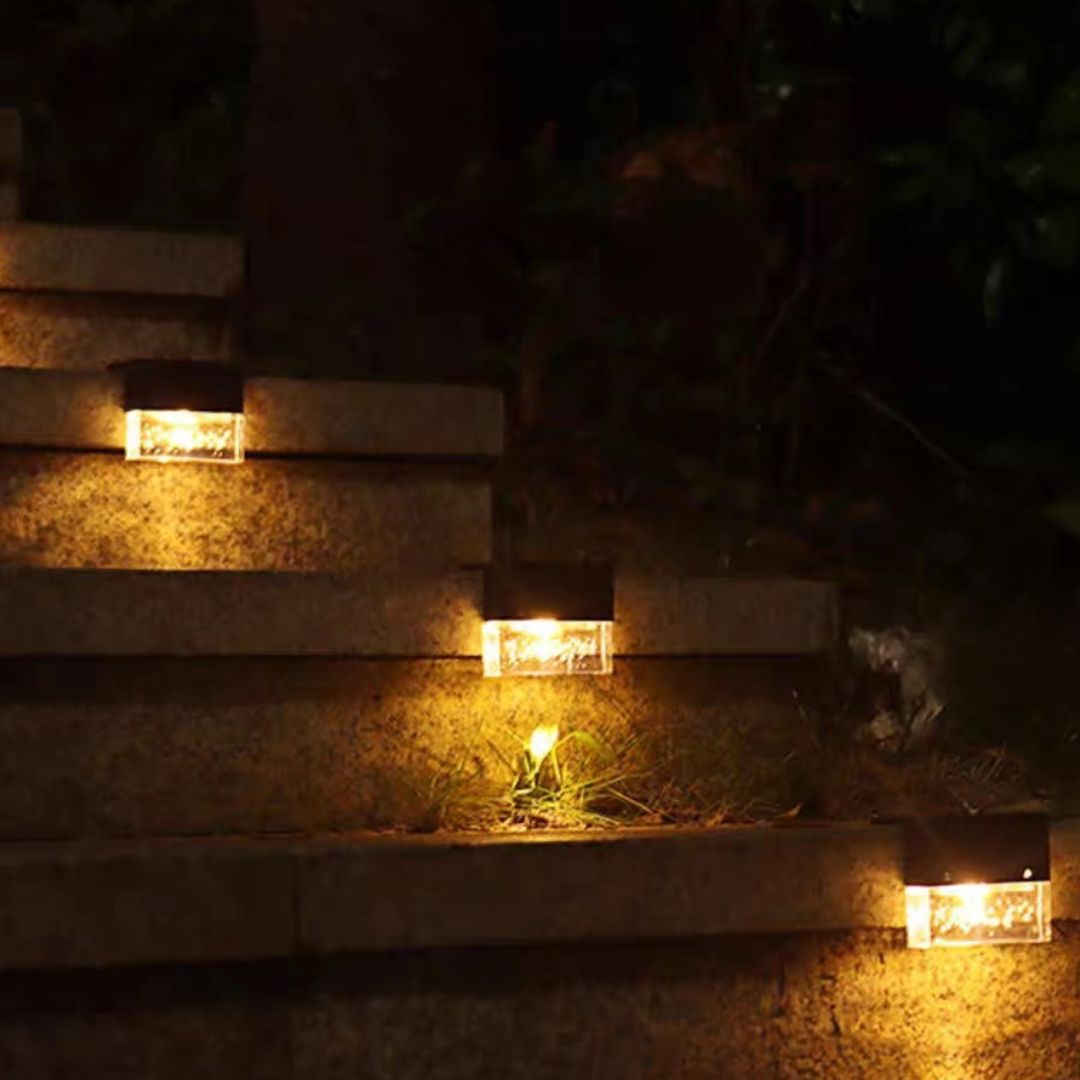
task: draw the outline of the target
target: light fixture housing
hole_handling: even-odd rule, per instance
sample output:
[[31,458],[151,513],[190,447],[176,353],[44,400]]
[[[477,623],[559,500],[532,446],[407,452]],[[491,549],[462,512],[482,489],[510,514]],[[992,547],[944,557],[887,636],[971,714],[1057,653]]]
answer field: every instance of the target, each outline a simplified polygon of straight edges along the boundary
[[198,361],[135,360],[112,366],[123,377],[123,405],[126,416],[126,458],[133,461],[188,462],[239,464],[244,458],[243,430],[244,386],[242,373],[227,365]]
[[1043,943],[1051,941],[1051,914],[1049,820],[1044,814],[991,814],[967,817],[913,819],[903,823],[908,946],[914,948]]
[[611,675],[613,663],[614,583],[610,565],[534,564],[495,565],[485,569],[483,609],[483,664],[485,677],[520,676]]

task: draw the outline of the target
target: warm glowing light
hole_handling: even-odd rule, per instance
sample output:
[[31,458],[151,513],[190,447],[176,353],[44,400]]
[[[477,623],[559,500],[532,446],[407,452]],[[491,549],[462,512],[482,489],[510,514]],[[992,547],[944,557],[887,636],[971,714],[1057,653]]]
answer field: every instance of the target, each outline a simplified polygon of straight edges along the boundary
[[528,746],[530,755],[534,764],[538,768],[551,752],[559,740],[559,726],[554,724],[538,725],[531,733]]
[[154,410],[132,409],[126,412],[126,459],[134,460],[205,462],[235,464],[243,461],[243,417],[240,413],[222,412],[197,412],[186,410]]
[[607,621],[559,621],[553,619],[495,620],[484,622],[483,651],[484,674],[488,677],[511,676],[602,675],[612,673],[612,623]]
[[1023,881],[994,884],[971,883],[934,886],[908,886],[906,890],[908,945],[913,948],[1049,942],[1051,936],[1050,883],[1043,881]]

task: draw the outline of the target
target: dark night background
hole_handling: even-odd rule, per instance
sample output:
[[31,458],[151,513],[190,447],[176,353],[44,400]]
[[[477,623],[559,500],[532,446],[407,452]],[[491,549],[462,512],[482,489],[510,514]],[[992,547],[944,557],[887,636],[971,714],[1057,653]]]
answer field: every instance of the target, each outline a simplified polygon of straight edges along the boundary
[[27,130],[26,216],[47,220],[239,230],[251,241],[251,293],[244,321],[248,367],[289,373],[498,381],[510,391],[515,423],[503,488],[504,513],[527,527],[553,505],[561,515],[628,519],[643,531],[673,519],[715,565],[838,574],[866,614],[939,627],[969,688],[965,736],[1020,745],[1069,770],[1076,736],[1072,679],[1080,500],[1075,414],[1080,367],[1080,12],[1062,0],[825,0],[763,4],[739,0],[416,0],[361,6],[338,0],[312,12],[285,0],[8,0],[0,10],[0,101],[20,107]]

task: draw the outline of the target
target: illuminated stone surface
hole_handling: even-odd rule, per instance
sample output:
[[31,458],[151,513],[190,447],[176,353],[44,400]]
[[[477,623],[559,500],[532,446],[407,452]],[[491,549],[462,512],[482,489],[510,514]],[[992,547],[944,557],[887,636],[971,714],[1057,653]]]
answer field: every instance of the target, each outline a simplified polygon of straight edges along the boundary
[[[411,385],[256,377],[247,380],[245,390],[245,446],[254,453],[475,458],[498,456],[503,446],[503,405],[501,393],[495,389],[431,385]],[[0,445],[118,450],[124,446],[121,379],[106,372],[78,372],[0,368]]]
[[903,950],[899,931],[748,937],[642,944],[339,958],[332,963],[56,974],[45,987],[38,976],[7,976],[0,1025],[0,1058],[12,1080],[50,1080],[54,1077],[236,1080],[247,1076],[270,1080],[741,1080],[1071,1080],[1080,1074],[1080,1003],[1075,990],[1076,944],[1058,943],[1043,950],[1007,949],[927,955]]
[[647,576],[621,575],[616,592],[616,627],[615,651],[617,655],[773,655],[822,653],[836,644],[837,590],[832,582],[777,578]]
[[142,295],[225,297],[235,293],[242,285],[244,266],[243,244],[236,238],[221,235],[80,227],[34,223],[0,224],[0,289],[81,293],[108,292]]
[[490,388],[317,380],[257,378],[248,381],[246,407],[249,418],[249,446],[254,450],[297,453],[495,457],[503,450],[503,401],[501,392]]
[[[353,845],[349,859],[369,871],[346,882],[353,922],[369,921],[368,942],[389,928],[386,946],[400,943],[402,926],[418,946],[456,921],[473,917],[481,941],[511,929],[523,941],[548,938],[550,921],[581,934],[621,932],[619,942],[578,941],[527,948],[409,951],[311,961],[296,918],[311,917],[315,884],[304,860],[333,858],[336,845],[295,841],[181,841],[147,847],[39,845],[0,849],[0,952],[7,967],[219,960],[211,967],[5,974],[0,1024],[0,1061],[15,1080],[61,1076],[182,1078],[316,1080],[392,1077],[396,1080],[535,1080],[539,1077],[598,1080],[866,1080],[869,1076],[919,1080],[1073,1080],[1080,1072],[1080,1001],[1074,980],[1080,953],[1073,924],[1063,924],[1054,943],[1040,947],[918,952],[906,949],[901,928],[707,936],[724,905],[745,882],[720,876],[723,851],[744,847],[752,863],[729,868],[783,878],[793,915],[830,902],[804,858],[795,853],[791,875],[775,856],[816,847],[845,863],[849,875],[898,872],[900,843],[894,830],[851,827],[840,830],[755,830],[744,838],[702,834],[531,845],[384,838]],[[515,850],[550,880],[502,878]],[[695,932],[683,900],[694,893],[703,922]],[[239,952],[276,963],[225,967]],[[659,870],[676,875],[675,887],[644,876]],[[464,898],[482,910],[442,910]],[[427,894],[416,887],[437,875],[438,890]],[[675,907],[653,902],[665,888]],[[679,936],[647,940],[675,925]],[[497,897],[496,876],[513,891]]]
[[1052,912],[1054,917],[1080,920],[1080,836],[1080,818],[1071,818],[1066,820],[1054,822],[1051,832],[1051,856],[1053,868],[1052,889]]
[[234,353],[228,312],[224,304],[183,298],[96,294],[76,295],[0,292],[0,364],[14,367],[100,371],[119,359],[162,356],[207,360],[226,360]]
[[143,657],[232,657],[391,656],[415,658],[478,654],[480,634],[479,587],[475,573],[413,570],[396,574],[383,570],[351,575],[268,573],[85,571],[0,571],[0,656]]
[[[77,574],[72,580],[38,570],[0,570],[0,611],[19,611],[19,622],[0,623],[0,655],[124,655],[142,641],[144,652],[172,655],[192,654],[201,641],[213,643],[212,654],[251,655],[254,641],[262,652],[277,655],[325,654],[324,643],[304,648],[299,632],[289,629],[290,609],[317,613],[339,585],[311,576],[279,581],[201,575]],[[480,656],[480,572],[462,571],[446,560],[445,549],[409,545],[395,565],[406,574],[404,580],[360,563],[378,537],[368,536],[363,550],[333,550],[352,574],[370,571],[366,579],[343,587],[376,598],[381,607],[371,618],[344,606],[351,630],[327,617],[324,627],[308,626],[303,631],[313,643],[337,642],[329,651],[350,655],[372,655],[374,626],[396,655],[432,656],[430,641],[438,641],[434,656]],[[764,581],[758,583],[759,595],[772,598],[772,607],[762,609],[773,647],[781,657],[794,646],[823,649],[827,642],[800,635],[804,611],[795,609],[793,630],[783,631],[784,582],[777,582],[775,591]],[[724,656],[732,640],[721,610],[712,622],[698,621],[678,644],[691,654]],[[634,622],[634,609],[623,607],[624,620],[613,628],[617,656],[623,636],[645,643],[648,628]],[[229,610],[208,633],[206,612],[223,607],[219,597],[227,598]],[[646,651],[660,657],[673,643],[660,636]],[[250,569],[261,553],[252,550],[241,553],[249,564],[224,569]],[[112,619],[108,610],[114,608],[128,612],[126,620]],[[263,626],[253,634],[251,611],[257,611]],[[662,611],[664,620],[678,619],[678,608]],[[421,618],[424,602],[439,618]],[[410,567],[429,569],[409,581]],[[154,485],[155,492],[174,490],[173,484]],[[477,524],[475,543],[479,546],[485,537]],[[654,618],[661,610],[654,603],[646,614]],[[131,550],[132,561],[150,556]],[[421,533],[413,542],[438,539]],[[422,650],[409,655],[407,642]],[[389,570],[392,552],[383,556]],[[166,613],[169,625],[157,625]],[[248,462],[241,472],[260,464]],[[17,561],[30,561],[24,553]]]
[[462,836],[452,848],[436,842],[405,841],[352,847],[346,842],[308,849],[302,863],[300,896],[302,947],[320,953],[406,948],[672,938],[733,933],[771,933],[857,927],[891,927],[903,922],[903,894],[897,887],[896,838],[890,830],[858,825],[819,830],[756,827],[629,834],[603,833],[572,843],[560,843],[557,836],[494,843]]
[[0,932],[6,966],[25,968],[55,965],[83,967],[172,962],[258,958],[288,954],[293,944],[293,873],[288,852],[245,843],[224,843],[213,848],[162,844],[150,850],[134,845],[53,852],[49,846],[28,848],[21,853],[0,851]]
[[[793,689],[809,701],[820,689],[824,674],[812,665],[623,662],[610,679],[484,680],[477,660],[427,661],[284,659],[131,659],[125,660],[10,660],[0,666],[0,833],[3,839],[332,830],[437,825],[439,778],[460,762],[475,776],[477,791],[490,797],[504,791],[510,779],[495,750],[514,753],[512,730],[525,739],[540,717],[568,731],[578,726],[618,743],[637,733],[664,746],[708,737],[706,796],[742,805],[754,799],[789,807],[797,800],[788,759],[811,736],[790,704]],[[301,627],[314,616],[304,610],[296,615]]]
[[1079,948],[1070,942],[1039,949],[1002,949],[921,956],[902,948],[902,935],[889,930],[852,933],[733,938],[585,948],[580,947],[392,956],[373,965],[369,958],[332,966],[312,979],[294,1015],[296,1076],[321,1080],[350,1080],[354,1075],[457,1080],[550,1077],[602,1080],[851,1080],[1070,1080],[1080,1073],[1080,1053],[1075,1036],[1080,1017],[1074,977]]
[[469,475],[342,462],[252,460],[233,470],[214,466],[165,468],[152,463],[128,463],[118,456],[0,452],[0,564],[36,567],[220,570],[326,570],[341,572],[370,567],[445,566],[484,562],[490,554],[490,490],[485,480]]
[[[0,367],[0,445],[27,448],[122,449],[125,441],[125,414],[123,410],[121,380],[113,375],[72,371],[50,371],[31,368]],[[0,297],[0,335],[3,334],[3,299]]]

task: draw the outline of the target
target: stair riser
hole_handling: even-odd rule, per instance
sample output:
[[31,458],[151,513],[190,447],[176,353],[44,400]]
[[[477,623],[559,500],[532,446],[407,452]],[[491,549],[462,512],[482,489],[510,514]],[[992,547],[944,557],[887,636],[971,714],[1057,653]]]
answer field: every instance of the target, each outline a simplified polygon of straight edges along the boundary
[[336,461],[248,461],[241,467],[132,464],[115,455],[0,451],[0,566],[180,570],[350,571],[365,568],[445,566],[486,562],[491,545],[491,493],[486,480],[444,471],[395,468]]
[[812,735],[791,700],[794,690],[809,704],[825,682],[824,665],[815,662],[759,663],[621,659],[612,679],[484,680],[477,660],[437,661],[319,660],[11,660],[0,667],[0,837],[7,839],[329,830],[434,824],[432,786],[461,801],[465,789],[445,788],[455,767],[477,773],[484,794],[505,792],[510,778],[495,749],[513,758],[532,727],[540,721],[590,731],[620,746],[634,733],[652,740],[626,761],[659,767],[669,746],[708,746],[707,777],[735,802],[744,797],[792,798],[789,755],[803,753]]
[[0,292],[0,365],[36,369],[104,370],[111,362],[137,357],[155,357],[227,360],[235,353],[231,313],[224,303],[183,298],[171,299],[99,295],[73,295]]

